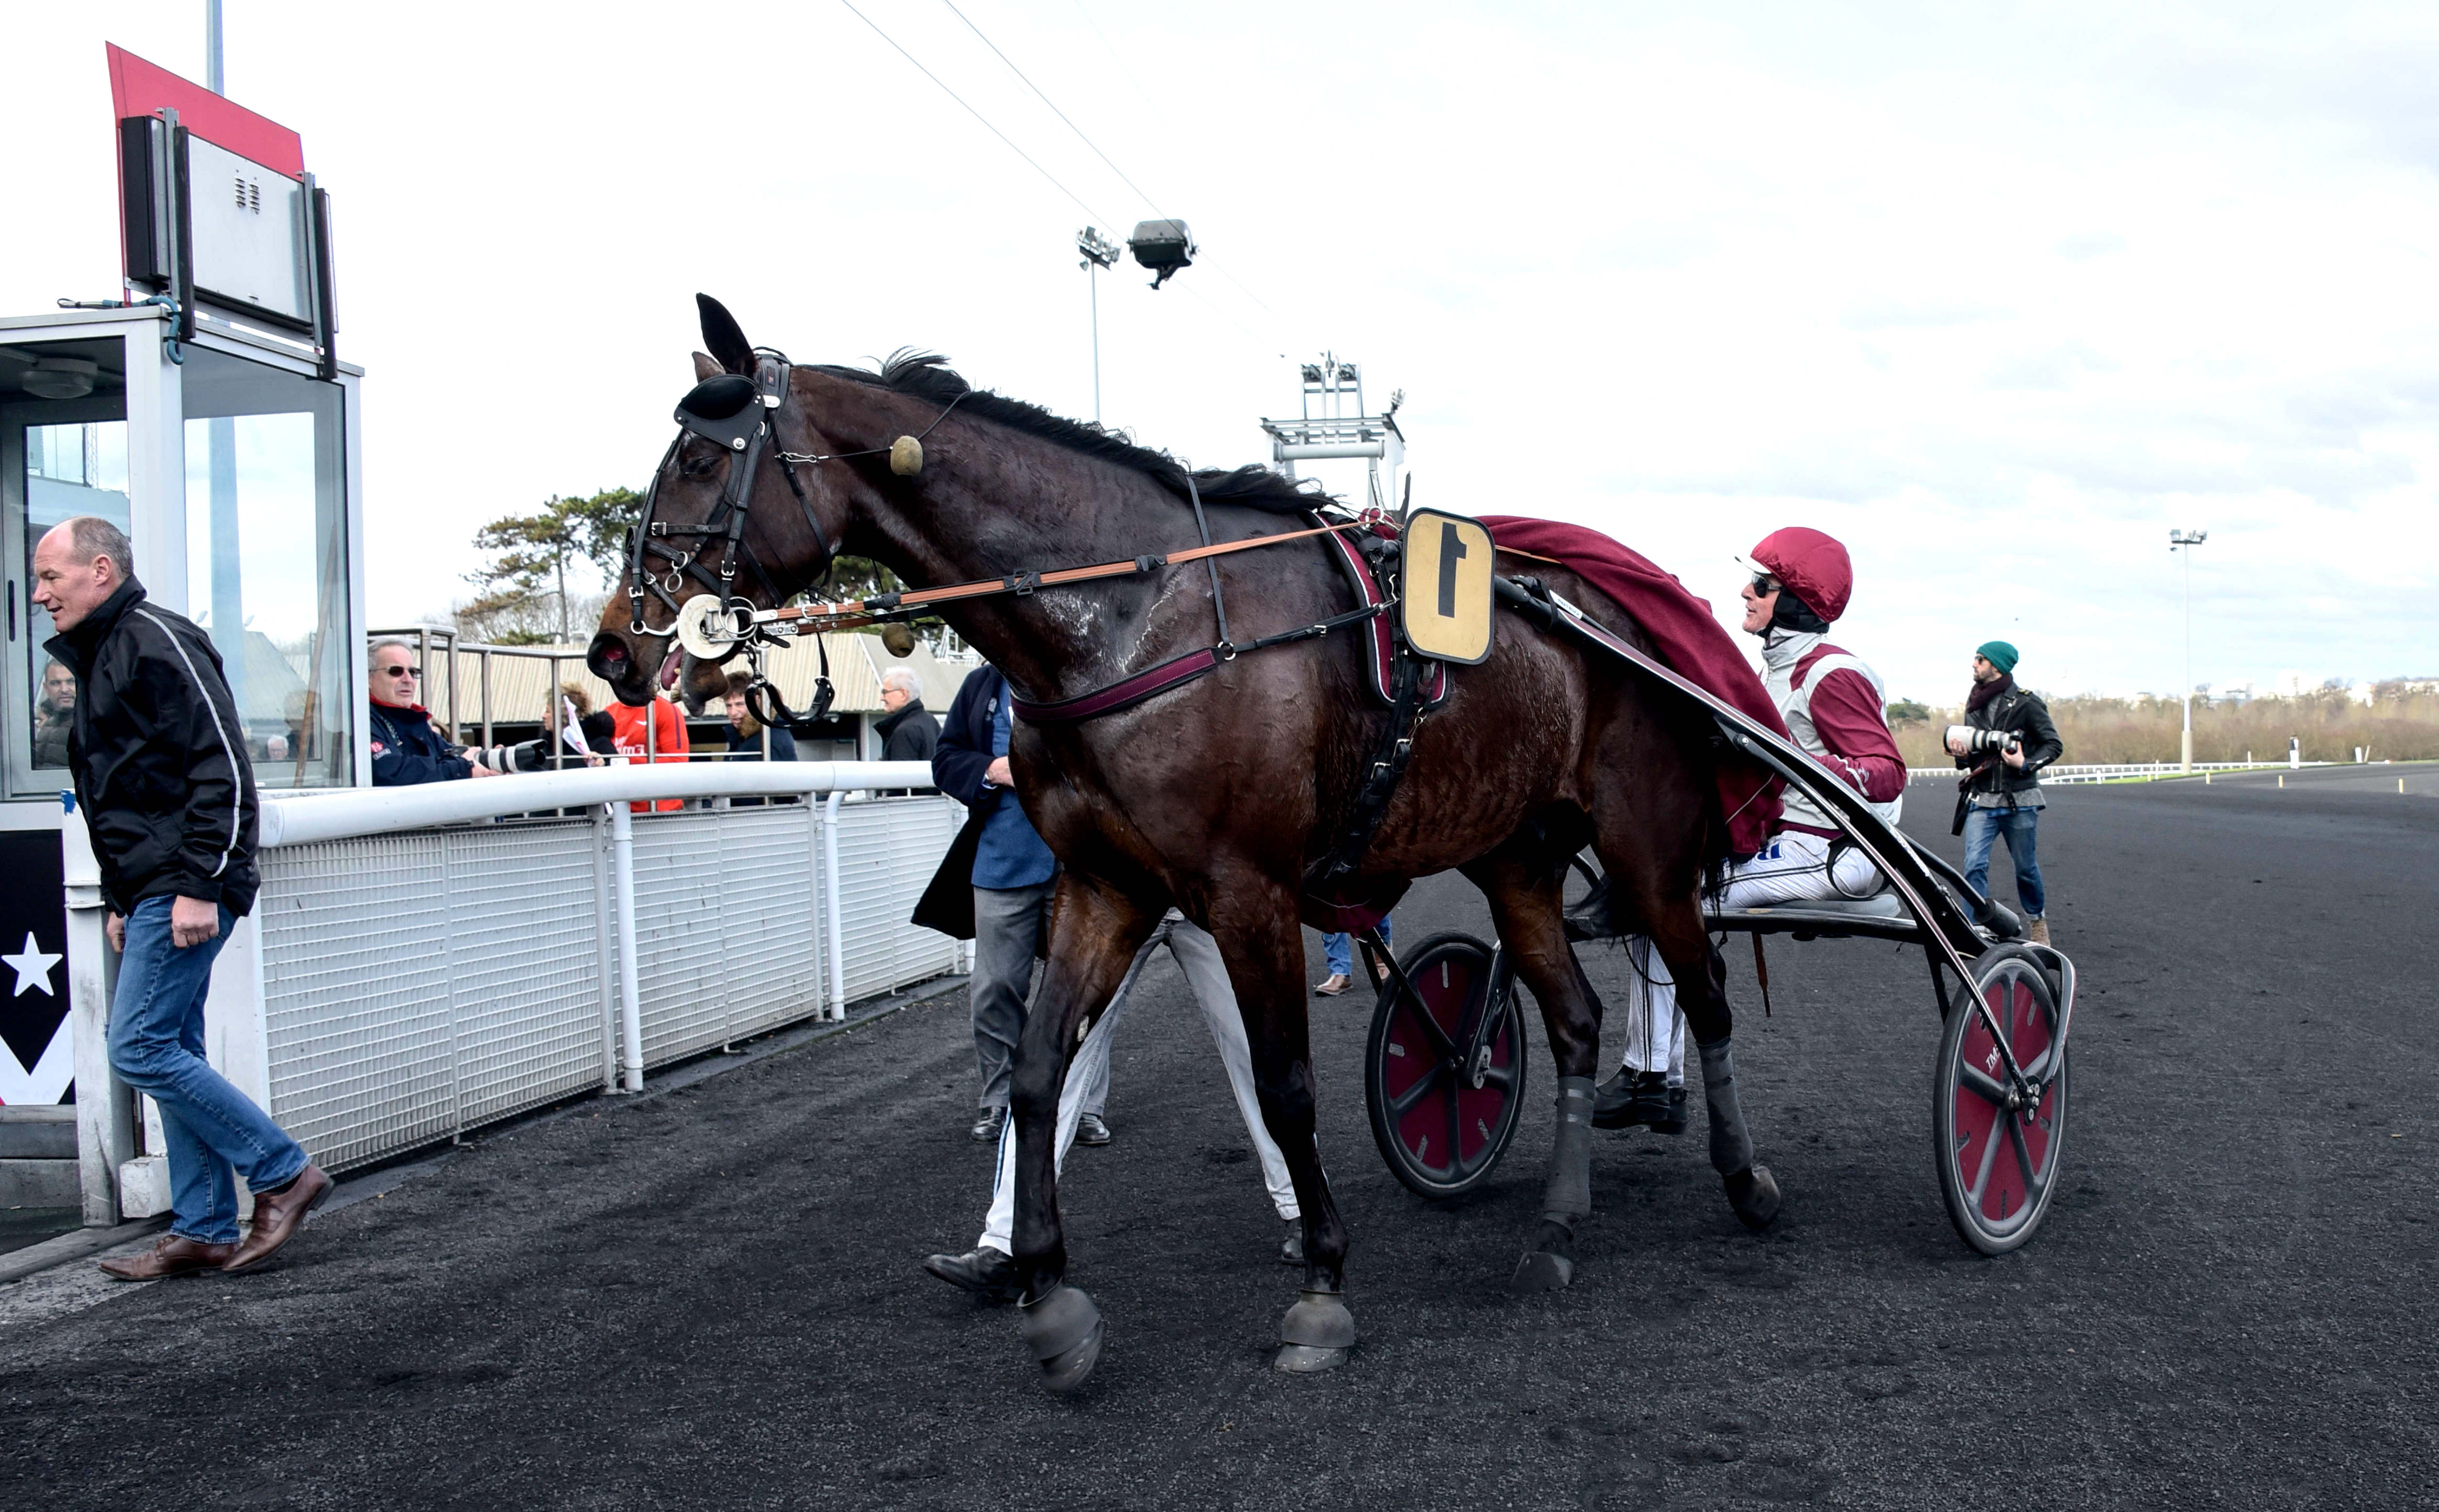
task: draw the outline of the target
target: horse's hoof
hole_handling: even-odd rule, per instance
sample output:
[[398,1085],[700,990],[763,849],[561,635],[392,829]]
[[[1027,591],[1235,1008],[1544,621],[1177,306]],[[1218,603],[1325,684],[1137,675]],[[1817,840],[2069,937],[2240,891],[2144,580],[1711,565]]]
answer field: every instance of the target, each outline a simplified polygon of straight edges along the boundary
[[1060,1283],[1038,1300],[1020,1303],[1019,1330],[1042,1370],[1045,1389],[1062,1396],[1080,1388],[1096,1365],[1105,1336],[1099,1313],[1087,1293]]
[[1728,1199],[1737,1217],[1750,1229],[1757,1231],[1767,1228],[1778,1214],[1781,1204],[1781,1194],[1767,1165],[1754,1165],[1744,1170],[1728,1174],[1723,1180]]
[[1283,1373],[1317,1373],[1334,1369],[1344,1363],[1352,1352],[1348,1347],[1326,1347],[1289,1343],[1282,1345],[1274,1360],[1274,1368]]
[[1105,1326],[1096,1321],[1083,1341],[1061,1354],[1041,1361],[1043,1385],[1052,1395],[1066,1396],[1079,1390],[1086,1382],[1097,1363],[1105,1337]]
[[1274,1360],[1274,1368],[1285,1373],[1314,1373],[1334,1369],[1344,1362],[1358,1340],[1356,1324],[1339,1292],[1306,1290],[1284,1317],[1281,1328],[1282,1346]]
[[1567,1256],[1545,1250],[1535,1250],[1523,1254],[1510,1279],[1509,1290],[1522,1296],[1563,1290],[1572,1283],[1573,1261]]

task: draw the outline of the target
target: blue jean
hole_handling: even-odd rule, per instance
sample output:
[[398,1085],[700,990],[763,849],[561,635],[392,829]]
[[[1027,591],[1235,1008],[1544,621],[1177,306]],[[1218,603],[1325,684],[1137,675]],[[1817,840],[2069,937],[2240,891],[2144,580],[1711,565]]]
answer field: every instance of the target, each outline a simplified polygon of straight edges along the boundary
[[2039,808],[1997,809],[1977,806],[1968,809],[1964,833],[1966,852],[1965,875],[1970,885],[1988,896],[1987,879],[1994,841],[2003,835],[2014,866],[2020,901],[2030,919],[2044,917],[2045,894],[2037,861],[2037,825]]
[[205,1243],[233,1243],[239,1236],[236,1176],[256,1193],[283,1185],[302,1173],[309,1162],[305,1151],[248,1098],[212,1069],[205,1058],[204,1016],[212,966],[236,919],[224,907],[220,910],[220,935],[184,950],[173,945],[170,922],[171,898],[144,898],[125,920],[124,946],[106,1039],[111,1065],[126,1084],[153,1097],[160,1111],[172,1187],[173,1233]]
[[[1353,938],[1348,933],[1330,933],[1323,937],[1329,974],[1349,977],[1353,975]],[[1393,920],[1384,915],[1378,927],[1384,942],[1394,943]]]

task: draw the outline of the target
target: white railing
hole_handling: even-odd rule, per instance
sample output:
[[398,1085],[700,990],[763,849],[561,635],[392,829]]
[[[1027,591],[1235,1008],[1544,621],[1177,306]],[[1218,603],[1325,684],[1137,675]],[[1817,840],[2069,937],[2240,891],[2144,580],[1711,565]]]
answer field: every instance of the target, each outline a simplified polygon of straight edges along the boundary
[[[2189,769],[2173,762],[2156,763],[2058,765],[2043,768],[2038,775],[2044,783],[2074,784],[2181,775],[2191,773],[2204,773],[2286,770],[2341,764],[2323,761],[2280,762],[2195,762]],[[1908,783],[1947,778],[1952,780],[1962,776],[1962,770],[1950,767],[1909,768]]]
[[[961,969],[962,944],[905,921],[961,823],[963,809],[932,792],[927,763],[801,763],[611,766],[397,788],[264,796],[259,829],[260,898],[222,951],[207,1013],[207,1055],[329,1169],[362,1165],[584,1091],[639,1091],[649,1070],[807,1018],[843,1019],[848,1003]],[[79,1086],[106,1085],[99,899],[81,824],[70,821],[67,854]],[[88,1222],[161,1210],[159,1158],[135,1159],[134,1120],[101,1113],[120,1099],[94,1096],[85,1187]],[[848,792],[917,789],[919,795],[843,802]],[[631,803],[695,799],[682,810],[632,812]]]

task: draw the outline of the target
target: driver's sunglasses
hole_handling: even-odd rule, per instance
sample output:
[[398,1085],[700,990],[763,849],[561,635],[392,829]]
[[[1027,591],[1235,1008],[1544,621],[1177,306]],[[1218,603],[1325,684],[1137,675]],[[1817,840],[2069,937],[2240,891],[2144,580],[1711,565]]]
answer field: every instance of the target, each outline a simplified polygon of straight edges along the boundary
[[389,675],[396,677],[409,678],[419,677],[420,673],[419,668],[412,667],[396,667],[380,669]]
[[1752,578],[1751,588],[1756,597],[1767,596],[1779,591],[1782,585],[1778,580],[1767,574],[1757,574]]

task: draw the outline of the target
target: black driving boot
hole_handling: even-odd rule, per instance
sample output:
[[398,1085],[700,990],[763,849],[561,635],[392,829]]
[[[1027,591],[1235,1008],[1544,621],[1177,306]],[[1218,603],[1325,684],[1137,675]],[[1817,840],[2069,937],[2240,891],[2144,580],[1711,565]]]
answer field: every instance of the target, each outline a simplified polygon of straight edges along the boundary
[[1645,1126],[1657,1134],[1681,1135],[1686,1124],[1684,1088],[1668,1086],[1665,1072],[1637,1072],[1622,1066],[1616,1075],[1596,1089],[1592,1126],[1608,1130]]
[[953,1286],[996,1303],[1012,1303],[1020,1299],[1020,1284],[1017,1270],[1011,1256],[994,1248],[984,1246],[961,1255],[938,1254],[928,1256],[922,1264],[926,1272]]
[[981,1109],[969,1135],[976,1144],[997,1144],[1008,1115],[1006,1107],[988,1106]]
[[1304,1229],[1301,1218],[1284,1219],[1285,1231],[1278,1252],[1278,1258],[1282,1264],[1300,1267],[1305,1264]]

